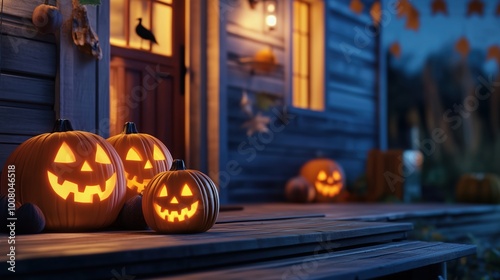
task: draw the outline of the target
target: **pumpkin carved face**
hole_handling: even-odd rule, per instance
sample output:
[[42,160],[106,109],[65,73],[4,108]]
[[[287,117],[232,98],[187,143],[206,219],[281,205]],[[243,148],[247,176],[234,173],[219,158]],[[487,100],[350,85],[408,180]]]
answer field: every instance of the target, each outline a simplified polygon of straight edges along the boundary
[[127,122],[122,133],[114,136],[107,139],[115,148],[123,161],[126,179],[127,179],[127,198],[130,198],[138,194],[142,193],[145,187],[150,181],[153,176],[169,169],[172,163],[172,157],[166,146],[158,139],[148,134],[138,133],[134,122]]
[[344,188],[345,182],[344,173],[340,165],[338,165],[335,161],[328,159],[315,159],[308,162],[302,166],[300,173],[307,180],[312,184],[313,184],[316,190],[316,201],[321,201],[325,202],[330,201],[335,201]]
[[142,206],[144,217],[149,227],[158,232],[171,233],[185,233],[204,232],[211,228],[215,222],[217,218],[219,210],[219,200],[217,188],[213,182],[207,175],[195,170],[186,170],[182,160],[175,160],[170,170],[165,172],[160,173],[154,177],[144,190]]
[[[16,198],[22,203],[32,203],[38,206],[46,217],[46,229],[60,231],[72,231],[98,229],[110,225],[116,218],[124,202],[125,196],[125,180],[122,163],[118,155],[111,145],[98,135],[81,131],[73,131],[71,125],[68,120],[57,120],[53,133],[46,133],[29,139],[19,146],[8,158],[4,170],[9,165],[16,165]],[[2,184],[1,192],[6,194],[7,186]],[[7,182],[6,178],[2,182]]]

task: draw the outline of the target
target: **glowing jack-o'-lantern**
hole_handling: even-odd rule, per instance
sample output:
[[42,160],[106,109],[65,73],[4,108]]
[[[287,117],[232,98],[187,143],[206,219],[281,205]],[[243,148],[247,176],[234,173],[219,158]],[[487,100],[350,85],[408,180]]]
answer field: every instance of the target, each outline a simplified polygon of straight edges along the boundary
[[[124,202],[125,196],[125,180],[122,163],[114,148],[100,136],[87,132],[73,130],[68,120],[58,120],[52,133],[47,133],[31,138],[19,146],[7,159],[2,175],[7,174],[8,166],[16,166],[16,198],[22,203],[32,203],[38,206],[46,217],[46,229],[53,230],[66,231],[87,230],[101,228],[111,224],[116,218]],[[6,193],[9,186],[4,183],[8,179],[2,177],[1,193]]]
[[204,232],[211,228],[215,222],[217,218],[219,210],[219,198],[217,188],[211,179],[206,175],[201,172],[194,170],[186,170],[182,160],[175,160],[170,171],[162,172],[155,176],[147,186],[144,191],[142,207],[145,220],[149,227],[158,232],[171,233],[185,233]]
[[133,122],[127,122],[124,126],[123,132],[107,139],[114,147],[122,159],[124,166],[125,174],[127,181],[127,198],[131,198],[142,192],[153,176],[161,172],[169,170],[172,163],[172,157],[166,146],[158,139],[148,134],[138,132]]
[[309,161],[302,166],[300,174],[302,176],[312,184],[313,184],[316,190],[316,201],[325,202],[336,201],[343,190],[345,186],[345,176],[342,167],[331,159],[322,158],[320,159],[314,159]]

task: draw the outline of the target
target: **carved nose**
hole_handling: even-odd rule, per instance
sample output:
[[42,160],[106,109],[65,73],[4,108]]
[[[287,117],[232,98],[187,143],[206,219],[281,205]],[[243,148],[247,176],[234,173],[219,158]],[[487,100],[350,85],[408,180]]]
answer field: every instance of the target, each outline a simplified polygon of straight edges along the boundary
[[90,166],[87,161],[85,161],[82,166],[81,171],[93,171],[91,167]]
[[151,169],[152,167],[152,165],[150,161],[148,159],[144,167],[144,169]]
[[333,177],[328,177],[327,181],[329,185],[330,184],[333,184],[334,180],[333,181]]
[[177,199],[175,198],[177,197],[173,197],[173,198],[170,203],[173,204],[178,204],[179,203]]

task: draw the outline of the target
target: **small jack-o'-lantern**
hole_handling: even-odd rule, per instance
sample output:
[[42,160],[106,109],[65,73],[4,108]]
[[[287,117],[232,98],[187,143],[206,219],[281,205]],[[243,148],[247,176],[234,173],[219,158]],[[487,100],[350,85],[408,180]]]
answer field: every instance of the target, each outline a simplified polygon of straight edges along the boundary
[[211,228],[216,221],[219,211],[219,198],[217,188],[211,179],[206,175],[201,172],[194,170],[186,170],[182,160],[175,160],[170,171],[160,173],[154,177],[144,190],[142,206],[144,217],[149,227],[155,231],[167,233],[187,233],[204,232]]
[[154,175],[169,170],[172,163],[172,157],[166,146],[158,139],[148,134],[138,132],[133,122],[127,122],[124,126],[123,132],[107,139],[114,147],[120,156],[123,162],[127,184],[127,199],[131,198],[141,193]]
[[325,202],[336,201],[345,187],[345,177],[344,172],[340,165],[331,159],[321,158],[311,160],[304,164],[301,169],[300,174],[302,176],[312,184],[313,184],[316,190],[316,201],[321,202]]
[[1,193],[8,193],[7,175],[8,166],[16,166],[16,198],[22,203],[32,203],[38,206],[46,217],[46,229],[52,230],[67,231],[85,230],[101,228],[111,224],[116,218],[124,202],[125,196],[125,181],[122,164],[118,155],[111,145],[98,135],[87,132],[73,130],[68,120],[58,120],[52,133],[46,133],[29,139],[19,146],[7,159],[2,175],[2,182]]

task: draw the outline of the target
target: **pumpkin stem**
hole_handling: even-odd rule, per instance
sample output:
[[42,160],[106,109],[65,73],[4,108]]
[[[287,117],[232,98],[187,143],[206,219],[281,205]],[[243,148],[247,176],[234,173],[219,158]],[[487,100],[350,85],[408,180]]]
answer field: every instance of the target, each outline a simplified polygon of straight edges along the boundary
[[134,122],[126,122],[123,129],[123,133],[126,134],[131,134],[138,133],[138,131]]
[[53,132],[62,132],[73,131],[72,125],[68,119],[59,119],[55,122],[52,133]]
[[173,171],[186,170],[184,161],[181,159],[175,159],[172,164],[170,171]]

